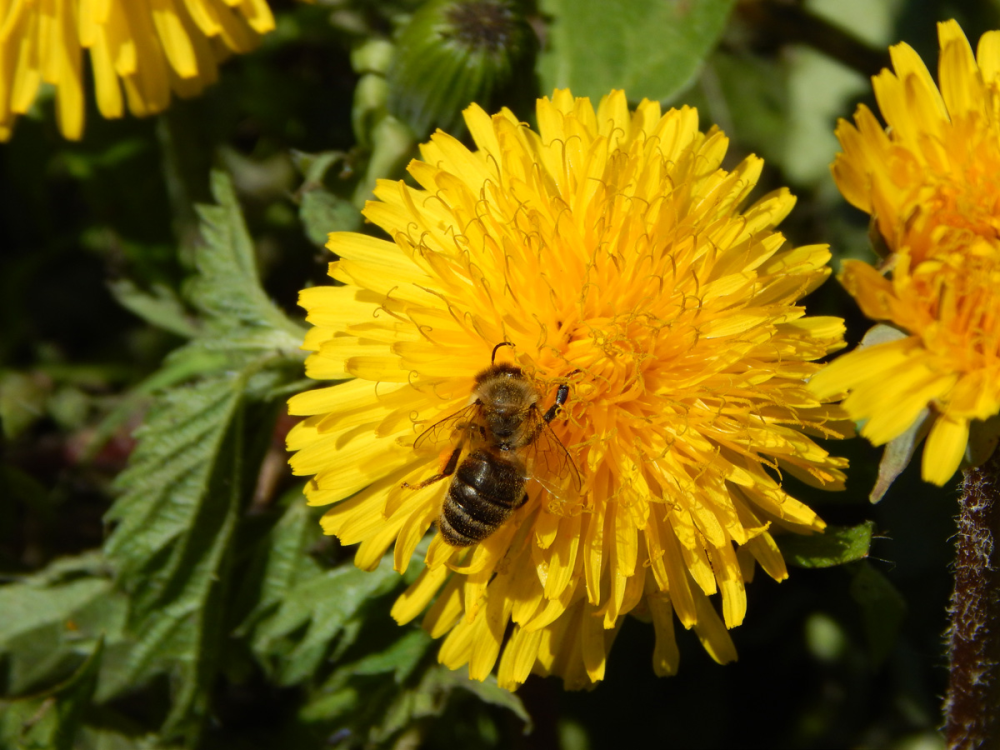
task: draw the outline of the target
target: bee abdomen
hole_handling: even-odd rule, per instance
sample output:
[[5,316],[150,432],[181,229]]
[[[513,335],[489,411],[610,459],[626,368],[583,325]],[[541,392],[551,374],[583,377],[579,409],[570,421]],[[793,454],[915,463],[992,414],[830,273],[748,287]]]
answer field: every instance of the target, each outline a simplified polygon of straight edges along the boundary
[[469,546],[485,539],[497,530],[523,502],[525,480],[519,467],[512,462],[483,451],[475,451],[462,462],[449,488],[440,519],[440,529],[445,541],[454,546]]

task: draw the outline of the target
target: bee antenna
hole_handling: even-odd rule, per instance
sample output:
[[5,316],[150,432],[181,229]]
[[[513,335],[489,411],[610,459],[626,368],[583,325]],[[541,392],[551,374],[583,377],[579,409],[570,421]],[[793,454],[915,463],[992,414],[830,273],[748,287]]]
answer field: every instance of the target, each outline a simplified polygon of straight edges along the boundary
[[504,341],[495,346],[492,351],[491,361],[491,365],[495,364],[495,360],[497,352],[500,348],[507,346],[513,347],[514,345],[512,342]]

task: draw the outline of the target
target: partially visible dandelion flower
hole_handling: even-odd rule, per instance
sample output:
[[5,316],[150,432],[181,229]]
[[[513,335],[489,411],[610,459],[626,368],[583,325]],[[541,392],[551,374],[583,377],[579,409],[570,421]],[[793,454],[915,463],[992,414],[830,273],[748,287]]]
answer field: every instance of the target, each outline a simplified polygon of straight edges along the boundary
[[65,138],[76,140],[82,136],[85,112],[83,50],[89,50],[99,111],[105,118],[121,118],[126,100],[131,113],[140,117],[160,112],[168,106],[172,92],[182,97],[193,97],[217,79],[217,64],[231,53],[245,53],[256,47],[262,34],[274,29],[274,19],[266,0],[10,0],[0,12],[0,141],[9,139],[16,118],[30,110],[42,82],[55,85],[59,128]]
[[[607,653],[627,612],[652,621],[657,635],[652,665],[658,674],[671,674],[679,666],[673,618],[695,631],[710,655],[721,663],[737,658],[727,629],[742,623],[746,609],[745,589],[758,563],[776,581],[788,576],[772,531],[812,534],[825,528],[814,512],[781,489],[780,471],[819,487],[840,488],[845,465],[805,435],[837,436],[849,423],[838,407],[811,396],[805,382],[820,366],[812,362],[843,345],[839,318],[807,317],[796,302],[828,277],[826,246],[790,247],[775,228],[795,203],[786,189],[744,207],[763,165],[752,155],[730,172],[720,168],[728,142],[718,129],[699,133],[697,111],[687,107],[662,114],[659,104],[645,100],[631,113],[622,92],[611,92],[595,111],[589,100],[561,91],[537,102],[538,134],[506,110],[492,117],[474,104],[464,113],[476,152],[439,130],[408,169],[419,187],[382,180],[364,214],[393,240],[333,232],[328,247],[338,255],[329,272],[342,285],[305,289],[300,299],[314,325],[305,342],[309,377],[349,382],[296,395],[289,411],[306,417],[287,437],[295,474],[314,475],[305,489],[311,505],[335,504],[321,523],[344,544],[359,544],[354,563],[372,570],[393,543],[396,569],[405,572],[416,546],[440,514],[448,481],[409,488],[440,472],[448,455],[413,448],[419,433],[468,404],[476,375],[490,365],[492,349],[503,341],[547,409],[561,383],[571,388],[562,414],[551,423],[582,474],[582,492],[563,498],[529,482],[529,499],[495,533],[471,548],[450,547],[439,534],[431,541],[420,576],[396,602],[392,615],[402,624],[420,615],[431,636],[444,638],[438,659],[452,669],[468,663],[471,676],[483,680],[499,661],[498,682],[511,690],[533,673],[559,675],[571,689],[590,685],[604,676]],[[721,618],[711,598],[720,593]]]
[[938,25],[941,53],[939,67],[940,93],[919,56],[905,43],[890,48],[895,73],[885,70],[873,79],[875,93],[888,127],[884,130],[866,107],[860,105],[853,125],[841,120],[836,133],[844,149],[832,166],[835,181],[849,202],[872,215],[892,255],[884,273],[861,261],[845,261],[842,282],[869,318],[896,326],[908,335],[841,356],[812,380],[812,391],[824,397],[850,391],[843,405],[855,420],[866,420],[860,432],[875,444],[884,444],[908,430],[928,407],[933,421],[923,453],[922,478],[942,486],[955,473],[966,449],[971,420],[984,420],[1000,412],[1000,94],[1000,31],[983,35],[976,59],[958,23],[950,21]]

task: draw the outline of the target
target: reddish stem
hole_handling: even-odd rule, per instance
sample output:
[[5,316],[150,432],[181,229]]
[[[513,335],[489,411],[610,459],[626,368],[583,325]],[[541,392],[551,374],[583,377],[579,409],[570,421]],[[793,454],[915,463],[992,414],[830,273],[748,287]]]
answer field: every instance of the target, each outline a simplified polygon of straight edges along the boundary
[[950,677],[945,706],[945,730],[948,747],[954,750],[1000,747],[1000,572],[996,544],[1000,531],[1000,452],[996,452],[991,459],[979,467],[965,472],[958,526],[954,569],[955,585],[949,608],[951,622],[947,633],[950,655]]

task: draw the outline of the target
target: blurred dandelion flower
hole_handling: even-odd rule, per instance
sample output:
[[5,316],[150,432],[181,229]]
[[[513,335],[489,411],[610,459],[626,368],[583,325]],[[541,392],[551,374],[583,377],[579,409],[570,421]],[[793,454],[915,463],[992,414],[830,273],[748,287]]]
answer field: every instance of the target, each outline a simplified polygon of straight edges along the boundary
[[850,391],[843,405],[855,420],[867,420],[860,432],[875,444],[883,444],[906,432],[930,406],[932,423],[923,453],[922,474],[925,480],[942,485],[955,473],[966,449],[971,420],[984,420],[1000,412],[1000,82],[1000,32],[989,32],[979,40],[978,62],[957,22],[949,21],[938,25],[940,46],[940,93],[919,55],[905,43],[890,48],[895,74],[887,70],[872,78],[876,97],[888,127],[883,129],[869,109],[860,105],[853,125],[841,120],[836,133],[844,149],[831,167],[836,183],[849,202],[872,215],[892,255],[883,272],[861,261],[844,261],[842,282],[869,318],[890,323],[906,335],[842,356],[813,379],[810,388],[823,397]]
[[274,29],[274,19],[266,0],[18,0],[5,3],[0,18],[0,141],[8,139],[17,116],[26,113],[34,102],[41,82],[55,85],[59,128],[65,138],[79,140],[84,127],[83,50],[89,50],[99,111],[106,118],[122,118],[125,100],[131,113],[140,117],[160,112],[168,106],[172,92],[183,97],[195,96],[217,79],[217,64],[231,53],[244,53],[256,47],[262,34]]
[[[395,604],[393,616],[402,624],[424,612],[423,627],[443,641],[438,658],[451,669],[468,663],[471,676],[484,680],[499,659],[499,684],[513,689],[532,673],[559,675],[571,689],[602,680],[608,651],[627,612],[655,625],[654,668],[658,674],[673,674],[679,664],[672,617],[694,629],[710,655],[721,663],[737,657],[727,629],[741,624],[755,561],[775,580],[788,576],[771,531],[811,534],[825,528],[814,512],[781,490],[779,469],[819,487],[841,488],[846,461],[829,455],[804,434],[838,436],[848,423],[838,407],[811,396],[804,383],[820,366],[811,362],[842,346],[842,320],[808,316],[794,303],[828,277],[826,246],[790,247],[774,228],[792,209],[794,197],[781,189],[740,210],[760,175],[762,160],[751,156],[729,172],[720,167],[728,142],[719,129],[699,133],[697,111],[687,107],[662,114],[658,103],[645,101],[630,113],[623,92],[611,92],[595,111],[589,100],[561,91],[537,102],[538,134],[505,111],[491,117],[475,104],[464,113],[476,152],[439,130],[408,169],[420,187],[382,180],[364,214],[394,241],[334,232],[328,246],[339,256],[329,274],[344,285],[306,289],[300,299],[314,325],[305,341],[309,377],[348,382],[296,395],[289,411],[306,417],[287,437],[295,473],[313,476],[305,490],[312,505],[336,503],[321,523],[344,544],[359,544],[354,563],[371,570],[394,542],[396,568],[404,572],[418,542],[440,514],[448,481],[408,489],[440,471],[449,454],[413,449],[414,439],[441,418],[461,410],[500,341],[535,387],[545,409],[553,403],[559,385],[569,384],[569,399],[552,426],[582,475],[582,492],[562,497],[529,482],[529,499],[495,533],[473,547],[450,547],[438,533],[427,550],[425,570]],[[721,618],[708,596],[721,593]]]

